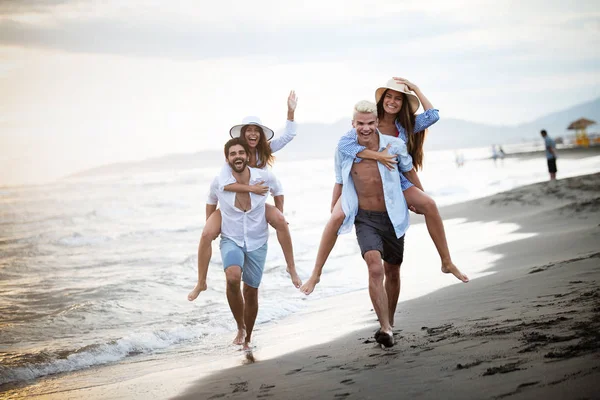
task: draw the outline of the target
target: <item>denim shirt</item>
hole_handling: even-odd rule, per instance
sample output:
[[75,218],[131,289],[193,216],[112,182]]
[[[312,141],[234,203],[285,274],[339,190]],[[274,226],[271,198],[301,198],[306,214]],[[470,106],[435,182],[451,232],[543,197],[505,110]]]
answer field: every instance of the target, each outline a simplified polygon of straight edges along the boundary
[[[359,145],[356,141],[352,131],[350,131],[339,140],[338,147],[345,155],[355,157],[357,163],[363,160],[355,155],[365,150],[364,146]],[[436,109],[429,109],[415,117],[415,124],[413,129],[413,133],[420,132],[428,128],[439,120],[439,111]],[[399,133],[398,138],[400,138],[405,144],[408,140],[405,129],[396,121],[396,127]],[[408,170],[401,170],[405,172]]]
[[[355,163],[362,162],[362,158],[355,156],[366,148],[360,145],[355,141],[351,131],[339,139],[338,147],[344,154],[350,157],[355,157]],[[415,117],[415,124],[413,129],[413,133],[423,131],[435,123],[439,120],[439,111],[436,109],[429,109]],[[403,191],[408,189],[414,185],[401,173],[407,170],[400,170],[400,178],[401,186]],[[406,135],[406,130],[396,121],[395,123],[399,138],[407,143],[408,139]]]
[[[383,187],[384,198],[386,209],[398,239],[404,235],[409,225],[409,217],[407,205],[400,184],[400,174],[395,170],[389,170],[380,163],[377,163]],[[347,156],[338,147],[335,156],[335,163],[336,183],[342,184],[342,206],[345,216],[344,222],[338,231],[338,235],[350,232],[354,223],[355,217],[358,211],[358,196],[351,175],[351,170],[354,163],[354,157]],[[385,149],[387,145],[391,143],[390,153],[398,154],[399,160],[398,165],[402,165],[406,168],[412,169],[412,160],[407,152],[406,145],[399,139],[378,132],[379,138],[379,151]],[[358,144],[356,131],[353,130],[356,143]]]
[[556,148],[555,141],[547,135],[544,139],[546,157],[549,161],[550,160],[557,158],[550,152],[550,148],[554,149]]

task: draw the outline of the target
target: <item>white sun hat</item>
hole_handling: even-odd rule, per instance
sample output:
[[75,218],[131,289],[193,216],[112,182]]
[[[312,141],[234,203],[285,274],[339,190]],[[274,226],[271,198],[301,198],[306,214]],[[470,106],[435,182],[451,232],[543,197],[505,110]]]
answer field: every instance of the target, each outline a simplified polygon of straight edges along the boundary
[[261,127],[265,134],[267,142],[272,139],[274,135],[274,131],[262,124],[260,118],[256,116],[248,116],[243,119],[241,124],[233,126],[230,130],[230,135],[232,138],[241,137],[241,131],[242,127],[249,125],[255,125]]

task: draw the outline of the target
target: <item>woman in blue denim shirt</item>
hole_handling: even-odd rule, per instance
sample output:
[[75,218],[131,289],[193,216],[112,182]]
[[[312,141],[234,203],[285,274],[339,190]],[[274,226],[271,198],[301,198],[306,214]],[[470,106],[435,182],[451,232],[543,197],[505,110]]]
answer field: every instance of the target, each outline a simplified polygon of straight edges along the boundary
[[[424,214],[428,230],[440,256],[442,264],[442,272],[451,273],[463,282],[468,282],[468,277],[457,268],[452,261],[448,247],[443,223],[435,201],[424,192],[416,171],[423,168],[423,145],[427,129],[439,120],[439,113],[416,85],[403,78],[394,78],[376,90],[376,99],[379,123],[378,128],[381,133],[398,137],[404,141],[413,160],[414,169],[401,175],[401,184],[405,198],[410,209],[414,212]],[[310,294],[319,281],[323,266],[337,239],[337,233],[345,217],[341,207],[341,201],[331,205],[332,214],[324,230],[312,275],[301,288],[302,293]],[[376,160],[391,169],[396,167],[395,155],[390,155],[387,151],[379,152],[369,150],[359,145],[351,131],[340,139],[338,149],[343,153],[352,157]],[[415,115],[421,102],[425,111],[421,114]]]

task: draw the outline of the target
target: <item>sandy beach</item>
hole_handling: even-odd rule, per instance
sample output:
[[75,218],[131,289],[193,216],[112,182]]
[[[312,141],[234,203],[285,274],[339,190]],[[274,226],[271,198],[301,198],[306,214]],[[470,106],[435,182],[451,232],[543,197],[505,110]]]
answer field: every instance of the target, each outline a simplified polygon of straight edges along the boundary
[[[372,339],[377,323],[365,290],[315,302],[307,313],[292,316],[268,327],[259,327],[255,335],[259,343],[252,362],[236,351],[227,352],[221,359],[173,360],[140,370],[135,363],[94,368],[74,374],[51,377],[29,388],[5,392],[8,398],[30,397],[60,399],[82,398],[91,399],[109,398],[238,399],[261,398],[286,399],[387,399],[406,398],[431,399],[538,399],[593,399],[600,393],[600,173],[522,187],[485,198],[443,208],[451,247],[471,257],[454,259],[473,278],[469,284],[452,284],[421,297],[411,297],[411,270],[423,267],[419,260],[434,260],[431,247],[408,245],[395,330],[396,346],[383,351]],[[412,239],[430,243],[419,216],[413,216]],[[427,266],[430,279],[452,279]],[[510,234],[502,234],[498,226],[512,226]],[[130,375],[133,369],[135,378],[119,379],[120,375]]]
[[464,217],[480,221],[511,221],[519,224],[521,231],[537,234],[530,238],[497,246],[491,250],[504,256],[495,265],[493,274],[473,281],[466,285],[454,285],[430,295],[400,304],[397,318],[397,344],[391,350],[380,350],[372,340],[374,327],[353,333],[326,345],[317,346],[279,358],[224,371],[198,382],[176,399],[231,398],[348,398],[371,399],[386,398],[461,399],[502,398],[522,399],[541,398],[553,399],[598,398],[600,370],[600,294],[598,283],[600,276],[600,174],[559,181],[555,186],[545,182],[443,209],[444,218]]

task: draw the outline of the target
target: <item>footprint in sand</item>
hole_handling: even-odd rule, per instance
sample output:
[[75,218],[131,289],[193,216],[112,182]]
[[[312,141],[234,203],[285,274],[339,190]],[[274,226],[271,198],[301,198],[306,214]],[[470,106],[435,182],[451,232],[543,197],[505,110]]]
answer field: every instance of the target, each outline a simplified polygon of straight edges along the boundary
[[300,369],[296,369],[290,370],[290,371],[286,373],[286,376],[292,375],[297,373],[303,370],[301,369],[303,368],[298,368]]
[[247,392],[248,390],[248,382],[246,381],[242,382],[229,384],[234,388],[234,389],[232,393],[243,392]]
[[453,327],[453,324],[444,324],[446,325],[436,326],[438,327],[429,328],[425,326],[420,329],[422,330],[426,330],[428,335],[434,335],[446,332],[447,331]]
[[503,374],[520,370],[524,369],[517,366],[521,364],[521,362],[516,362],[514,363],[510,363],[502,365],[498,367],[492,367],[487,369],[483,374],[483,376],[489,376],[494,375],[498,373]]
[[464,364],[457,364],[456,368],[457,370],[468,369],[472,367],[476,366],[482,363],[484,361],[477,360],[475,361],[470,363]]
[[267,391],[271,389],[276,387],[275,385],[271,385],[263,384],[261,385],[259,390],[262,391]]
[[257,398],[264,398],[273,396],[273,394],[268,392],[277,386],[273,385],[261,384]]
[[342,380],[340,383],[347,385],[351,385],[355,383],[353,379],[344,379],[346,380]]
[[516,389],[510,392],[503,394],[500,395],[496,398],[502,398],[512,396],[519,393],[523,391],[522,389],[527,388],[527,387],[536,385],[541,381],[534,381],[532,382],[528,382],[518,385]]

